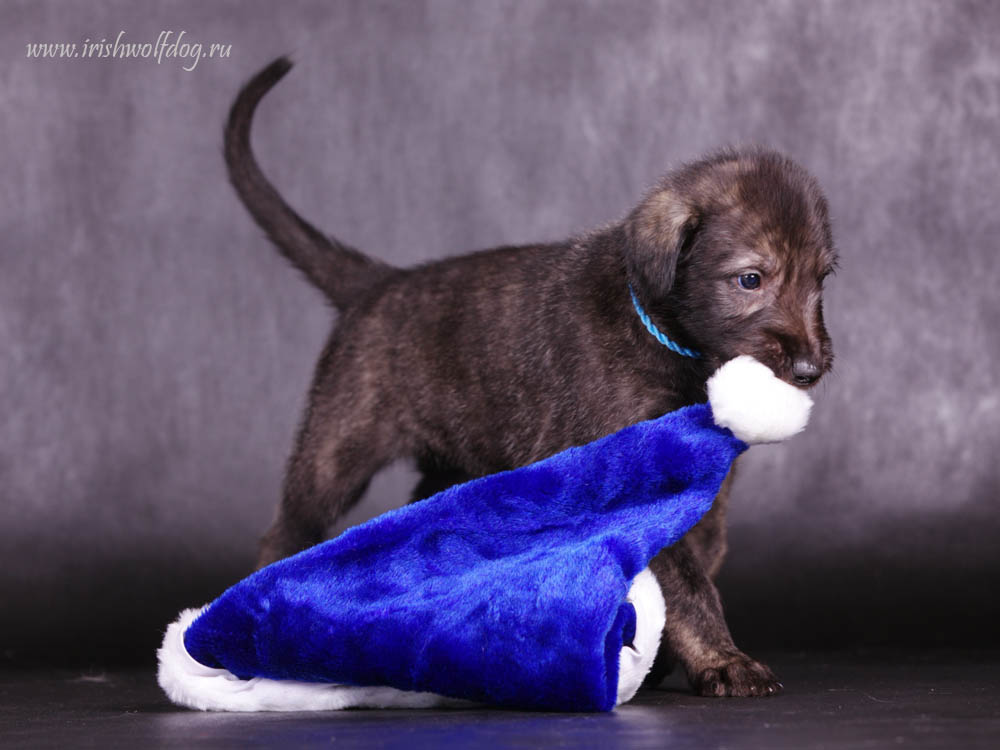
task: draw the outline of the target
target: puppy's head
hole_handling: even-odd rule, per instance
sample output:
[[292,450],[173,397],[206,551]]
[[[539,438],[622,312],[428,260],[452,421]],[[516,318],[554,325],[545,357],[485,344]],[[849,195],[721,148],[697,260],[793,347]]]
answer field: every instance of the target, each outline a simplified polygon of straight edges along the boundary
[[836,264],[826,202],[815,180],[801,167],[777,153],[761,149],[728,151],[685,167],[667,176],[626,219],[626,265],[630,283],[647,311],[668,335],[697,350],[714,365],[746,353],[768,365],[781,379],[801,387],[811,387],[832,365],[832,346],[823,322],[822,301],[823,283]]

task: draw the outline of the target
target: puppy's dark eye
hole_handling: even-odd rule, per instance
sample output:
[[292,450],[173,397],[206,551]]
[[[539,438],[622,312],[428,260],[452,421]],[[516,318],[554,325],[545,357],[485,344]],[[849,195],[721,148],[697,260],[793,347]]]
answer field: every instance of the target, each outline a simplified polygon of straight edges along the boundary
[[759,288],[761,283],[761,276],[757,273],[746,273],[739,276],[737,280],[739,284],[743,289],[750,290],[754,290]]

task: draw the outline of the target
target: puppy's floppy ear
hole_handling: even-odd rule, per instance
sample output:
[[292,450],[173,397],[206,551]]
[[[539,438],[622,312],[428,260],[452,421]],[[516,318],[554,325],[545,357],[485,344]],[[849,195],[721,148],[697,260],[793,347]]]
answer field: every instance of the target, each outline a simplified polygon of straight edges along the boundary
[[683,250],[690,245],[699,222],[697,213],[693,205],[683,199],[677,191],[668,187],[661,187],[648,195],[633,211],[625,221],[626,246],[625,259],[630,283],[644,291],[649,297],[658,298],[667,295],[674,284],[678,260]]

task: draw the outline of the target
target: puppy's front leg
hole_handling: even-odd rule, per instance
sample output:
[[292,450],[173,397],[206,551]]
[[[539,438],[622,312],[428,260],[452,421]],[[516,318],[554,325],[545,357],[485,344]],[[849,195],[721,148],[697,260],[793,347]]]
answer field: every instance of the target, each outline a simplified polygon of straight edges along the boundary
[[666,604],[666,623],[658,657],[659,669],[654,665],[654,675],[661,677],[666,673],[662,667],[675,659],[681,663],[695,692],[705,696],[762,696],[773,695],[781,690],[781,684],[767,666],[747,656],[735,646],[725,622],[718,592],[687,540],[683,539],[662,551],[649,563],[661,586]]

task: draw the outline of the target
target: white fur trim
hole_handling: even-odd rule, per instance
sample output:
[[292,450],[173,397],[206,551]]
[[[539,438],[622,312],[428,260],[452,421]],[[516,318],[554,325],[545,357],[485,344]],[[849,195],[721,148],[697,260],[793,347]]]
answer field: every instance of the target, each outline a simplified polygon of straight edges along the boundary
[[[321,711],[351,708],[427,708],[447,706],[472,706],[477,704],[430,693],[404,691],[388,687],[365,687],[261,678],[241,679],[225,669],[208,667],[195,660],[186,650],[183,637],[186,630],[202,612],[203,608],[184,610],[175,622],[168,626],[163,642],[157,653],[159,665],[157,678],[160,686],[174,704],[198,710],[251,712],[270,711]],[[665,619],[665,604],[660,587],[650,570],[646,568],[636,576],[626,598],[636,609],[636,632],[632,644],[623,646],[619,656],[619,676],[616,705],[627,702],[634,696],[651,667],[658,650]]]
[[203,610],[188,609],[182,612],[177,620],[169,626],[158,654],[158,683],[172,702],[194,709],[218,711],[323,711],[358,707],[371,708],[424,708],[469,703],[429,693],[403,691],[388,687],[366,687],[257,678],[241,680],[227,670],[207,667],[199,663],[187,653],[183,640],[184,632]]
[[777,378],[769,368],[750,356],[742,355],[723,364],[707,381],[708,397],[716,424],[731,430],[736,437],[749,444],[779,442],[796,434],[806,427],[813,401],[804,391]]
[[626,599],[633,604],[636,612],[636,630],[632,645],[626,645],[621,649],[619,661],[619,676],[616,706],[627,702],[633,698],[651,668],[659,647],[661,636],[665,623],[665,603],[660,586],[648,566],[635,577]]

